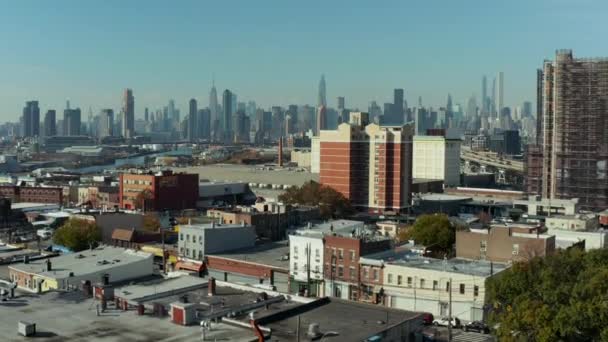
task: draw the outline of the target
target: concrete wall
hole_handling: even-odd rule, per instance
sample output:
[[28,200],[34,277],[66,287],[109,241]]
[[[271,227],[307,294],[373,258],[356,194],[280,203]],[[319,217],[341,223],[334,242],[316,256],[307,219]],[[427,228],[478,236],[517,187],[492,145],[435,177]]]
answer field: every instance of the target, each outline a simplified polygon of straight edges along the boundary
[[[307,273],[306,269],[307,265],[307,259],[305,251],[307,244],[310,244],[311,251],[310,262],[310,273],[311,279],[323,280],[323,269],[324,251],[322,238],[294,235],[289,235],[290,255],[290,275],[295,279],[299,281],[307,281]],[[318,273],[314,272],[318,270]]]

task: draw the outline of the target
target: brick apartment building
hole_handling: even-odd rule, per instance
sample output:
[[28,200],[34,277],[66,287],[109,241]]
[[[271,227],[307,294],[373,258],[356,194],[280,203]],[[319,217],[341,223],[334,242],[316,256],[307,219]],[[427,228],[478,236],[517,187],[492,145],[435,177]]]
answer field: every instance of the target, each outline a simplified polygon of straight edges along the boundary
[[[370,254],[386,250],[391,248],[391,240],[383,237],[359,237],[347,236],[329,235],[324,237],[324,263],[325,295],[346,299],[355,300],[359,300],[360,294],[362,287],[361,269],[359,259],[363,255]],[[364,270],[370,271],[369,267],[365,267]],[[369,276],[365,281],[369,283]]]
[[132,173],[124,173],[120,175],[120,183],[119,187],[120,199],[120,207],[126,209],[139,209],[142,205],[139,195],[144,191],[149,192],[145,201],[145,210],[178,210],[191,208],[195,208],[199,195],[199,179],[197,174],[174,173],[171,171],[163,171],[155,174],[151,173],[144,173],[140,174]]
[[372,212],[402,211],[410,205],[411,199],[412,177],[412,145],[413,129],[411,125],[397,126],[379,126],[375,124],[369,124],[369,118],[367,113],[351,113],[350,123],[343,123],[335,130],[324,130],[320,132],[320,182],[331,187],[340,192],[349,199],[354,207]]
[[47,203],[52,204],[62,204],[63,198],[63,191],[61,188],[49,187],[35,187],[27,186],[3,185],[0,188],[0,197],[9,198],[13,203],[22,202]]
[[536,256],[544,256],[554,253],[555,249],[555,236],[539,233],[539,227],[505,226],[492,226],[489,230],[481,229],[472,229],[468,231],[460,231],[456,232],[456,257],[460,258],[476,260],[484,260],[498,262],[506,262],[527,260]]

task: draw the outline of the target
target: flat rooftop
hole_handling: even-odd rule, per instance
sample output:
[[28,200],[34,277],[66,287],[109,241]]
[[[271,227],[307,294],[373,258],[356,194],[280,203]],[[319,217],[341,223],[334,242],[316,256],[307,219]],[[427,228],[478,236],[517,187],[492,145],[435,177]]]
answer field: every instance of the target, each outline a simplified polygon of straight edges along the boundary
[[348,220],[344,219],[338,220],[333,220],[307,226],[300,227],[295,231],[296,235],[306,236],[313,237],[321,237],[326,234],[332,233],[336,233],[337,235],[350,234],[355,229],[363,229],[365,225],[363,221]]
[[170,296],[174,293],[182,292],[185,290],[196,288],[206,288],[207,284],[207,280],[202,278],[188,275],[184,275],[166,279],[162,278],[158,278],[146,281],[143,281],[130,285],[123,286],[115,288],[115,296],[117,296],[130,301],[145,302],[161,297]]
[[[102,246],[91,250],[87,250],[76,253],[69,254],[50,259],[31,261],[27,264],[23,263],[11,265],[8,267],[22,272],[44,276],[50,278],[68,278],[71,272],[76,276],[104,270],[108,270],[114,267],[118,264],[122,265],[142,260],[151,257],[153,254],[110,246]],[[50,260],[52,264],[52,271],[46,271],[46,260]]]
[[210,256],[214,256],[224,258],[271,266],[288,270],[289,268],[289,260],[283,257],[289,254],[289,242],[286,240],[282,241],[265,243],[253,247],[227,252],[210,254]]
[[445,260],[426,257],[420,255],[411,250],[403,248],[398,248],[389,251],[385,251],[373,254],[367,255],[362,259],[369,260],[374,260],[383,261],[384,264],[395,265],[413,268],[429,270],[450,272],[482,277],[486,277],[504,270],[508,267],[506,264],[494,263],[487,261],[482,261],[454,258]]
[[200,179],[208,179],[216,181],[224,181],[235,182],[278,184],[297,185],[299,186],[310,180],[319,181],[319,175],[308,172],[299,172],[285,168],[278,168],[270,170],[261,169],[260,166],[250,165],[216,164],[205,166],[195,166],[183,168],[172,168],[175,170],[190,173],[198,173]]
[[[134,310],[124,311],[115,309],[111,303],[108,310],[98,316],[96,312],[96,306],[99,302],[91,298],[86,298],[78,292],[60,293],[55,291],[38,295],[25,295],[0,303],[0,334],[2,341],[13,342],[22,342],[30,339],[17,335],[17,321],[25,321],[35,323],[37,332],[33,340],[40,342],[72,342],[93,341],[97,342],[152,341],[166,342],[185,341],[201,341],[200,325],[184,326],[175,324],[171,322],[169,317],[158,318],[151,315],[148,309],[145,316],[138,316]],[[220,323],[213,325],[213,330],[207,333],[207,340],[249,342],[255,337],[252,330]]]
[[306,335],[309,325],[313,323],[319,324],[320,333],[325,334],[323,341],[349,341],[363,341],[398,323],[419,317],[420,313],[392,309],[377,305],[358,303],[331,298],[329,303],[300,314],[300,339],[296,337],[297,325],[297,316],[293,316],[264,326],[272,329],[272,340],[287,341],[310,341]]
[[446,194],[431,193],[427,194],[421,194],[420,197],[421,200],[430,201],[465,201],[473,199],[471,198],[473,197],[463,196],[452,195]]

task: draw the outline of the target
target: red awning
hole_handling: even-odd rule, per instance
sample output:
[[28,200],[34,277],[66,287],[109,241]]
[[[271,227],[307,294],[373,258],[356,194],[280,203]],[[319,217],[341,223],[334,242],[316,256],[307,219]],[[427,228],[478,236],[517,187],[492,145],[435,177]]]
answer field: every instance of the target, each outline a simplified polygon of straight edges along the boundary
[[204,263],[200,263],[183,261],[178,261],[175,266],[176,271],[177,270],[187,270],[196,272],[200,272],[205,269],[205,267]]

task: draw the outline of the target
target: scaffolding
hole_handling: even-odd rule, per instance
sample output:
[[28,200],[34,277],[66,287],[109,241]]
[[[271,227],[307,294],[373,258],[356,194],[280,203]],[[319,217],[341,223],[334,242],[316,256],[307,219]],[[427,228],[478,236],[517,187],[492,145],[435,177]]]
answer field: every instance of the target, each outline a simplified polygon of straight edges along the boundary
[[545,62],[543,73],[543,147],[543,166],[542,191],[543,197],[560,199],[579,198],[582,209],[597,210],[608,208],[608,59],[603,58],[585,59],[574,59],[571,50],[558,50],[555,62]]

